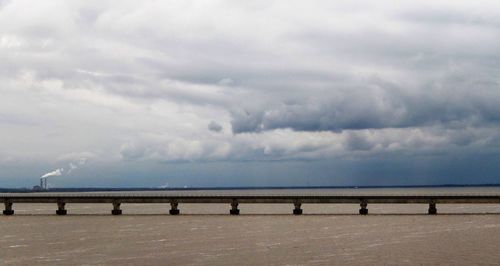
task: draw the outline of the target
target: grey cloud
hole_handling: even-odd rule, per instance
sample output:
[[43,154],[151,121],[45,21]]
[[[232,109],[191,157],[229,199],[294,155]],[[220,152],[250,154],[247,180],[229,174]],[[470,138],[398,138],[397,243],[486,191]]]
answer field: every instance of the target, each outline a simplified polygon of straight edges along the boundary
[[142,146],[138,146],[132,143],[126,143],[128,144],[123,144],[120,151],[120,156],[125,160],[134,160],[139,159],[144,157],[146,153],[146,149]]
[[7,5],[12,1],[10,0],[0,0],[0,9],[1,9]]
[[223,128],[221,125],[214,121],[212,121],[208,124],[208,129],[211,131],[216,132],[220,132],[224,129]]
[[166,162],[324,160],[340,157],[370,159],[387,156],[407,159],[413,156],[465,156],[478,153],[498,154],[500,123],[500,59],[499,4],[494,1],[479,3],[458,1],[438,7],[430,0],[398,5],[385,1],[351,2],[256,1],[249,5],[231,1],[212,3],[200,1],[189,2],[85,1],[53,1],[49,3],[0,0],[0,115],[2,147],[0,158],[28,158],[40,162],[56,161],[63,155],[83,151],[93,155],[93,163],[108,161],[144,164],[148,162]]
[[371,150],[374,146],[374,144],[367,140],[368,139],[359,133],[355,132],[350,132],[348,135],[347,140],[345,143],[348,150],[357,151],[366,151]]
[[260,132],[263,126],[262,123],[264,114],[260,111],[254,111],[250,112],[246,110],[242,109],[236,109],[232,111],[232,118],[231,122],[233,133],[256,132]]
[[[487,11],[480,11],[476,8],[468,9],[449,7],[435,7],[423,9],[419,8],[405,12],[399,15],[398,18],[405,21],[410,21],[416,23],[429,24],[433,24],[433,26],[437,26],[458,25],[463,27],[466,26],[489,27],[498,27],[500,20],[491,13]],[[476,12],[482,12],[481,16]]]

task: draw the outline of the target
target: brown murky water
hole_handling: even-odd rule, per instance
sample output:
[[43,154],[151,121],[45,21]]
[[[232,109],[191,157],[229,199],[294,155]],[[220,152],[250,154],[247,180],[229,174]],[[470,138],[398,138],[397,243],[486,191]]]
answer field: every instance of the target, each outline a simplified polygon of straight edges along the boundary
[[325,265],[342,264],[359,265],[446,264],[451,265],[498,264],[500,260],[500,205],[438,205],[439,216],[426,215],[427,205],[369,205],[370,216],[356,215],[359,205],[303,205],[304,216],[290,215],[293,205],[240,205],[242,216],[228,216],[229,205],[184,204],[179,206],[182,214],[178,216],[167,215],[169,206],[164,204],[123,204],[123,216],[110,216],[111,204],[67,204],[68,216],[55,216],[55,204],[16,204],[14,217],[0,216],[0,265],[238,265]]

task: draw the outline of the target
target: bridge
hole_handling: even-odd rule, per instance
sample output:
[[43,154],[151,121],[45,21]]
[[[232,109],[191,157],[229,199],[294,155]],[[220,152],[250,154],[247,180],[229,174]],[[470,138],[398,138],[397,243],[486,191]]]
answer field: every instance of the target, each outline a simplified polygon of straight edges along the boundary
[[53,203],[57,205],[56,214],[61,215],[67,214],[66,203],[107,203],[112,204],[111,215],[122,215],[121,204],[132,203],[157,203],[170,204],[169,214],[176,215],[180,213],[179,204],[190,203],[222,203],[230,205],[229,213],[237,216],[240,212],[238,204],[293,204],[293,214],[298,215],[302,214],[302,204],[360,204],[359,214],[368,215],[368,204],[428,204],[428,214],[437,214],[437,204],[473,204],[500,203],[500,188],[495,188],[488,191],[474,190],[453,192],[436,190],[408,191],[398,189],[396,193],[390,190],[364,189],[349,189],[289,190],[218,190],[180,191],[154,191],[132,192],[65,192],[11,193],[0,193],[0,202],[4,203],[3,215],[14,215],[14,203]]

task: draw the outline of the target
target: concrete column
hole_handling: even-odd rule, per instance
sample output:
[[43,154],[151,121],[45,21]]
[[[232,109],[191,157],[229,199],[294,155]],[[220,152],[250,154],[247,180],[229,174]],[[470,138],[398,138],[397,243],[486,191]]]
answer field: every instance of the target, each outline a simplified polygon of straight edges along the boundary
[[180,211],[178,208],[178,203],[176,202],[172,202],[170,203],[171,205],[171,209],[169,211],[170,214],[173,215],[177,215],[181,212]]
[[120,215],[122,214],[122,210],[120,208],[121,203],[119,202],[113,202],[113,209],[111,213],[113,214],[111,215]]
[[230,213],[232,215],[238,215],[240,214],[240,210],[238,208],[238,202],[235,200],[233,200],[231,204],[231,208]]
[[367,203],[367,202],[363,200],[362,202],[361,200],[360,206],[361,208],[359,210],[359,214],[363,215],[367,215],[368,214]]
[[433,202],[429,203],[429,205],[428,214],[433,215],[437,214],[437,210],[436,205],[434,202]]
[[304,212],[303,211],[301,208],[301,203],[299,202],[295,202],[294,205],[295,209],[294,207],[293,214],[296,215],[300,215]]
[[59,201],[61,202],[57,202],[58,208],[56,211],[56,214],[59,215],[65,215],[67,214],[67,210],[65,208],[65,202]]
[[14,210],[12,209],[13,203],[9,201],[5,201],[7,202],[4,202],[5,208],[3,211],[3,214],[6,215],[12,215],[14,214]]

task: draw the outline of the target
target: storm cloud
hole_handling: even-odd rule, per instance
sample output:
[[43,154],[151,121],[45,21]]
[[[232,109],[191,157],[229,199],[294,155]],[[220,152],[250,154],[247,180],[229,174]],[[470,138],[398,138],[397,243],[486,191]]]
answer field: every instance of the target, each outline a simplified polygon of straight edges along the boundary
[[[341,164],[371,168],[373,160],[400,160],[402,165],[412,165],[435,158],[453,167],[454,160],[480,157],[486,166],[498,163],[500,147],[500,4],[496,1],[422,1],[418,2],[362,1],[337,2],[327,1],[254,1],[247,3],[228,1],[205,2],[201,1],[36,1],[21,0],[17,1],[0,1],[0,163],[15,175],[19,162],[34,168],[57,167],[62,158],[92,158],[92,164],[107,165],[98,171],[112,178],[119,178],[116,169],[121,164],[136,165],[134,177],[142,177],[152,169],[159,175],[167,170],[159,170],[151,165],[214,163],[219,165],[213,175],[250,174],[236,171],[240,163],[258,164],[268,162],[282,165],[277,181],[291,173],[286,170],[322,166],[325,171],[315,173],[328,179],[332,170],[324,161],[338,166],[335,176],[356,176]],[[390,168],[374,177],[370,184],[376,184],[377,179],[399,182]],[[437,171],[446,178],[438,180],[454,183],[453,172]],[[86,170],[82,167],[66,180],[84,175]],[[415,172],[403,168],[397,170],[398,176]],[[465,182],[480,180],[472,175]],[[491,169],[482,176],[494,176]],[[330,184],[336,184],[332,173]],[[369,180],[360,174],[358,180]]]

